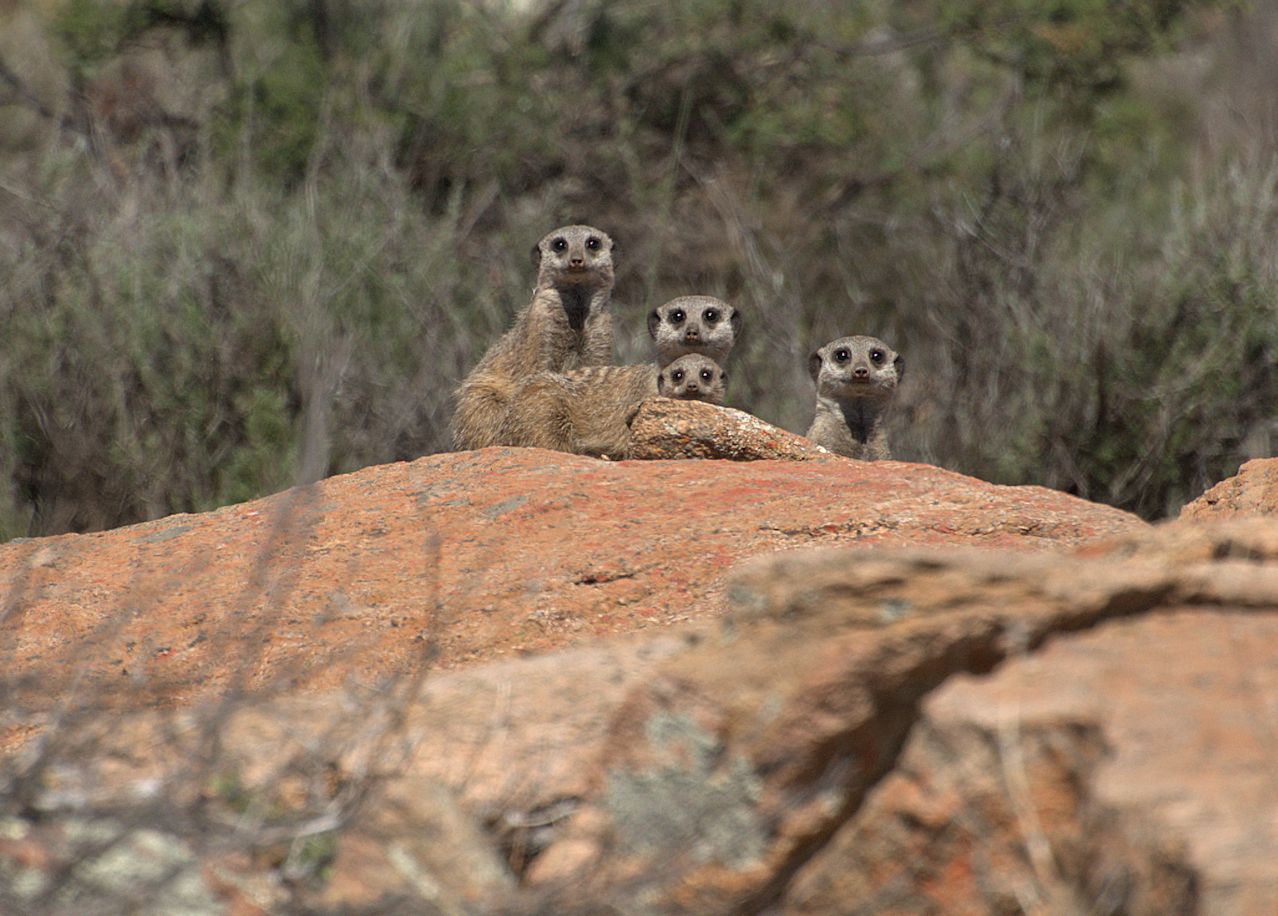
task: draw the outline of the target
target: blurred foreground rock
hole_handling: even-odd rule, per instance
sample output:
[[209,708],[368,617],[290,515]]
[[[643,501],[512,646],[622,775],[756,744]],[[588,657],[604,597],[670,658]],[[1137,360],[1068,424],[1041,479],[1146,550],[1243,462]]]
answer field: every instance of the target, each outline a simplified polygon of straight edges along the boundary
[[[37,911],[88,898],[103,851],[44,837],[50,823],[105,817],[130,827],[123,850],[158,832],[171,838],[169,877],[138,879],[128,899],[135,908],[215,898],[226,913],[271,912],[290,907],[370,911],[561,913],[1274,912],[1278,904],[1278,782],[1272,774],[1278,721],[1278,519],[1149,526],[1044,490],[999,488],[914,465],[843,462],[732,465],[715,462],[603,463],[565,459],[535,496],[553,503],[552,477],[568,478],[571,492],[647,470],[713,481],[680,513],[683,540],[659,541],[669,574],[706,561],[696,535],[728,523],[711,494],[739,486],[731,518],[818,512],[803,496],[826,485],[864,526],[858,544],[759,555],[722,579],[701,613],[644,631],[446,672],[425,669],[332,690],[336,673],[251,699],[64,717],[7,759],[9,820],[0,825],[0,910]],[[441,457],[377,473],[402,475],[421,465],[536,477],[522,460],[547,453],[496,452]],[[671,517],[634,511],[629,490],[617,486],[608,507],[632,538],[662,537]],[[332,515],[376,498],[351,477],[324,484]],[[515,515],[507,524],[513,558],[521,536],[542,545],[529,519]],[[541,575],[551,581],[565,554],[546,548]],[[506,497],[473,485],[471,511]],[[687,598],[688,584],[666,581],[668,602]],[[653,482],[653,499],[690,490]],[[219,663],[244,664],[240,645]],[[589,555],[588,526],[573,539]],[[461,499],[446,486],[431,499]]]

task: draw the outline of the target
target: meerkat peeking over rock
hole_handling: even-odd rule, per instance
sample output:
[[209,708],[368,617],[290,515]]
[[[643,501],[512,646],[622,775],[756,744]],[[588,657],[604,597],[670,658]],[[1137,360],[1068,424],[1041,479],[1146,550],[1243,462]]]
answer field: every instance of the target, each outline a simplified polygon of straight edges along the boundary
[[702,355],[688,354],[675,359],[661,370],[657,379],[657,390],[660,395],[671,398],[685,400],[701,400],[721,407],[724,403],[727,374],[714,360]]
[[457,407],[452,421],[454,446],[460,450],[515,443],[509,439],[509,412],[512,399],[527,377],[539,372],[560,372],[583,366],[607,365],[612,359],[613,339],[609,303],[614,282],[613,241],[602,231],[585,225],[571,225],[549,232],[532,250],[539,273],[531,302],[517,315],[513,326],[490,347],[456,392]]
[[866,336],[848,336],[826,343],[809,357],[809,370],[817,389],[815,415],[806,437],[834,453],[861,460],[883,460],[891,458],[884,419],[904,370],[904,359],[879,338]]
[[643,400],[658,395],[722,405],[726,375],[710,358],[690,354],[677,360],[659,372],[653,364],[589,367],[562,373],[542,372],[531,376],[516,394],[509,412],[509,444],[618,459],[627,457],[630,450],[629,424]]
[[722,365],[740,335],[742,327],[742,314],[731,305],[711,296],[694,295],[676,298],[653,310],[648,317],[648,330],[656,345],[658,353],[658,365],[663,367],[686,354],[698,354],[709,358]]

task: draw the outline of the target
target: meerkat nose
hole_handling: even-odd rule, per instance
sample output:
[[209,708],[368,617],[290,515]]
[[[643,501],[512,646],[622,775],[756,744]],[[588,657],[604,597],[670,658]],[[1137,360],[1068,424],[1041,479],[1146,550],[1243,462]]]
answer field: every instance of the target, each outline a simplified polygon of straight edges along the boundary
[[868,368],[862,366],[858,366],[853,370],[853,375],[858,378],[867,378],[869,374]]

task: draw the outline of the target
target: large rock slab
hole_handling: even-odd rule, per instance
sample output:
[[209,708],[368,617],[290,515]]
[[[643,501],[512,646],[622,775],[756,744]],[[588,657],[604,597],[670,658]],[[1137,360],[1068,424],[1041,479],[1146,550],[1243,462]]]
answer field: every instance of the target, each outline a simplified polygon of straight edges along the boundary
[[1188,609],[1120,621],[1053,641],[1040,652],[1016,657],[989,677],[960,676],[929,697],[893,772],[870,793],[864,806],[796,876],[787,896],[795,913],[882,912],[1114,912],[1156,914],[1179,912],[1258,914],[1278,911],[1278,790],[1274,778],[1274,736],[1278,723],[1278,614],[1222,615],[1219,610]]
[[[1148,526],[1131,515],[1041,488],[996,486],[926,465],[839,460],[610,462],[527,449],[487,449],[373,468],[207,514],[175,516],[114,531],[0,545],[0,666],[21,705],[35,711],[87,701],[128,705],[187,702],[196,698],[259,691],[333,688],[350,681],[367,684],[427,666],[437,670],[558,648],[593,638],[717,616],[732,564],[755,555],[813,545],[974,545],[1030,551],[1057,550]],[[29,726],[10,721],[9,741],[21,740]]]
[[[267,845],[251,836],[184,830],[182,817],[157,817],[224,892],[268,910],[290,904],[506,912],[886,912],[1273,911],[1278,788],[1272,777],[1272,738],[1278,698],[1278,521],[1251,520],[1198,527],[1182,522],[1067,553],[941,548],[834,548],[757,557],[729,579],[719,618],[364,691],[111,717],[64,729],[40,751],[21,757],[29,806],[49,821],[102,806],[123,818],[131,803],[214,812],[245,797],[295,817],[259,828],[269,840],[315,822],[336,826],[324,881],[284,883],[288,856],[219,859],[217,849]],[[24,847],[25,861],[58,861],[58,848]]]

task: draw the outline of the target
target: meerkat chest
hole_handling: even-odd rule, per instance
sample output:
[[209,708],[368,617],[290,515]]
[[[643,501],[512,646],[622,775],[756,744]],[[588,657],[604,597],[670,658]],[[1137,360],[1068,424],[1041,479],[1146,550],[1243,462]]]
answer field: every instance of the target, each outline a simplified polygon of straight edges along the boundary
[[566,287],[560,291],[561,305],[568,329],[576,339],[581,339],[585,332],[587,319],[589,315],[591,301],[590,290],[582,286]]

